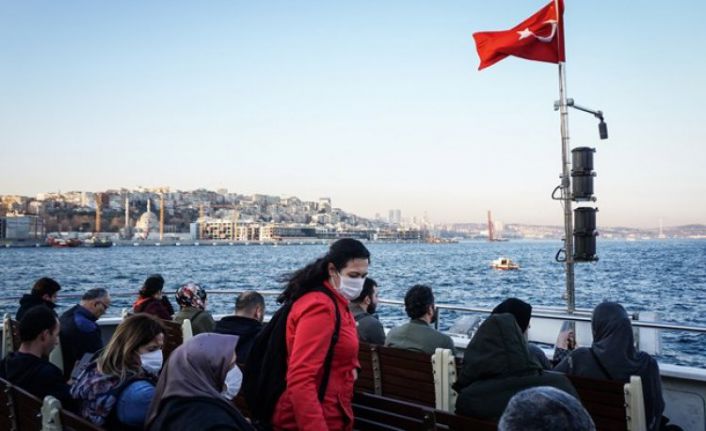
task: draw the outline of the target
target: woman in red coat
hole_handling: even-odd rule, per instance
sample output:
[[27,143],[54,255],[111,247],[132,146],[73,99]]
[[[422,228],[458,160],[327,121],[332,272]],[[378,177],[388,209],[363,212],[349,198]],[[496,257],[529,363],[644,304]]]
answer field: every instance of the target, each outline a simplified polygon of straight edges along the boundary
[[[287,286],[280,297],[279,301],[295,301],[287,318],[286,333],[287,357],[287,386],[276,405],[272,421],[275,430],[352,430],[353,424],[352,400],[358,362],[358,339],[355,321],[348,307],[349,301],[358,297],[368,272],[370,254],[362,243],[353,239],[342,239],[332,244],[327,254],[287,277]],[[323,401],[319,401],[319,391],[323,378],[325,359],[334,334],[337,306],[340,317],[340,327],[338,340],[334,347],[328,382],[326,386]],[[311,290],[322,287],[331,292],[336,304],[326,293]]]

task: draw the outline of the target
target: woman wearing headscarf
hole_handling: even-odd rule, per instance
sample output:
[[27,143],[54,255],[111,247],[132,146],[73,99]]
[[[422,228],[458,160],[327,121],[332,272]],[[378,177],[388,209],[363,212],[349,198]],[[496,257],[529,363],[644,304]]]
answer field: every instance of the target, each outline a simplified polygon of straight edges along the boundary
[[172,307],[167,298],[162,295],[162,292],[165,281],[163,277],[159,274],[153,274],[146,279],[139,291],[138,297],[133,304],[133,312],[138,313],[144,313],[151,314],[161,319],[167,320],[171,320],[173,312]]
[[[527,332],[529,328],[529,324],[531,317],[532,309],[531,305],[517,298],[508,298],[502,302],[492,310],[492,314],[509,313],[513,315],[524,337],[527,339]],[[543,350],[534,344],[528,342],[528,349],[534,359],[541,365],[543,369],[550,369],[551,366]]]
[[207,294],[204,288],[197,284],[192,282],[188,282],[180,287],[176,293],[176,300],[181,309],[175,314],[174,319],[176,322],[181,323],[186,319],[190,319],[193,335],[208,332],[213,332],[215,326],[215,322],[211,314],[206,310]]
[[664,409],[664,401],[662,397],[661,380],[657,361],[648,354],[635,349],[631,322],[626,311],[620,304],[612,302],[603,302],[594,309],[591,322],[593,335],[593,342],[591,347],[577,349],[572,352],[557,365],[554,370],[573,375],[597,379],[613,380],[627,383],[632,375],[641,376],[642,382],[648,430],[659,430]]
[[496,419],[501,416],[511,398],[517,393],[527,388],[539,386],[551,386],[562,390],[577,398],[578,395],[566,376],[559,373],[543,370],[528,351],[527,344],[513,315],[506,313],[492,315],[483,322],[465,350],[463,367],[454,388],[459,394],[456,404],[456,413],[484,419]]
[[149,408],[145,429],[151,431],[169,430],[174,431],[189,431],[193,430],[212,431],[255,431],[231,402],[239,390],[242,379],[242,374],[236,364],[235,350],[238,340],[237,336],[209,333],[196,336],[177,348],[172,354],[158,381],[155,396]]

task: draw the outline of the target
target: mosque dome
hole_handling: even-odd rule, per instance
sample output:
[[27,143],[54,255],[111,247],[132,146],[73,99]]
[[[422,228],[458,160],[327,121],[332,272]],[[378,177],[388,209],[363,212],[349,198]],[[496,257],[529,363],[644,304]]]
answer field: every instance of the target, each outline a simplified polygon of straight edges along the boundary
[[159,226],[159,221],[157,215],[150,211],[147,211],[140,216],[135,226],[136,230],[141,232],[154,231],[158,230]]

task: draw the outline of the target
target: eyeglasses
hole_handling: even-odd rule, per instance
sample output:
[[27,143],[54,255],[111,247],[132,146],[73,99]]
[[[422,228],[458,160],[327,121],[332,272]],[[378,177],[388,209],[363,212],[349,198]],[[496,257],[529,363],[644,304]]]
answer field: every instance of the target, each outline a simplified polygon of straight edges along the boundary
[[97,302],[97,303],[102,305],[104,308],[104,310],[107,310],[110,306],[111,305],[104,303],[106,302],[98,301]]

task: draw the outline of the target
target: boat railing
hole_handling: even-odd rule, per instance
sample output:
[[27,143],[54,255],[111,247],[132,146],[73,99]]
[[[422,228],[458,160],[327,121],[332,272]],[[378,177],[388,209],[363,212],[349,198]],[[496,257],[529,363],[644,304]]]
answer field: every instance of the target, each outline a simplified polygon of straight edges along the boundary
[[[563,307],[554,307],[538,306],[533,308],[532,317],[537,318],[561,321],[586,322],[591,322],[591,309],[578,309],[570,315]],[[640,328],[701,333],[706,333],[706,327],[693,326],[659,321],[637,320],[633,314],[632,325]],[[438,315],[435,326],[438,330],[445,312],[488,314],[492,313],[492,308],[478,307],[472,307],[453,304],[435,303]],[[245,290],[218,289],[208,290],[208,295],[230,295],[234,297]],[[379,298],[379,303],[392,306],[404,307],[404,301],[398,300]],[[278,290],[257,290],[262,296],[277,297],[282,291]],[[116,298],[135,297],[134,291],[127,293],[111,293],[111,297]],[[80,299],[83,294],[61,293],[61,299]],[[21,297],[4,297],[0,300],[5,303],[11,302],[16,304]],[[177,291],[164,291],[165,295],[173,296]]]

